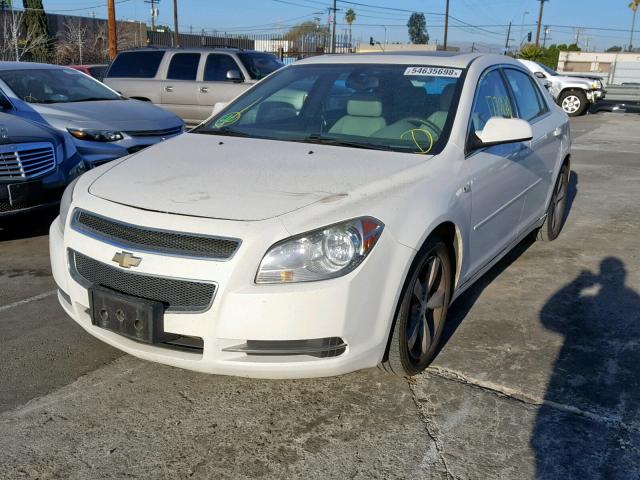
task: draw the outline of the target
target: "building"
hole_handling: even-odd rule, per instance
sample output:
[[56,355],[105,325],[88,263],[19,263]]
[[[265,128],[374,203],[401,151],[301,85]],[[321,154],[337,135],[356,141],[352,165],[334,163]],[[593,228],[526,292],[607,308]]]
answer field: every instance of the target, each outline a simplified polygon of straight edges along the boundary
[[610,84],[640,83],[640,53],[612,52],[560,52],[557,71],[564,73],[573,74],[587,74],[601,77]]

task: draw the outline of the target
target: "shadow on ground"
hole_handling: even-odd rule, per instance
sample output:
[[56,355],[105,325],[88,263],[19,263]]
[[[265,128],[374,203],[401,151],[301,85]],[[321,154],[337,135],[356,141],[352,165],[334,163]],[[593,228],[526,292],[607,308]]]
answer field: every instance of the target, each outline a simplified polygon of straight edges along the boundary
[[[634,478],[640,463],[640,297],[637,292],[625,286],[626,271],[622,260],[609,256],[601,262],[599,273],[584,271],[550,298],[541,311],[540,319],[544,327],[563,336],[564,342],[557,359],[545,395],[545,403],[538,411],[530,443],[536,458],[536,479],[589,479],[593,478],[622,479]],[[579,414],[568,410],[578,408]]]

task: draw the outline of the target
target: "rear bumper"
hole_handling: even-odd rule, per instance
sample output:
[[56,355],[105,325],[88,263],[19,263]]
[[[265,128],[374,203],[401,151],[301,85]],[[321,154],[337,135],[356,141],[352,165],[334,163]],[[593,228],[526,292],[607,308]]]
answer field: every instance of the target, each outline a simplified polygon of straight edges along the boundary
[[[203,372],[247,377],[284,378],[331,376],[377,365],[382,360],[400,288],[413,254],[412,250],[399,244],[389,232],[384,232],[373,252],[357,269],[346,276],[321,282],[280,285],[255,285],[252,280],[261,257],[272,242],[270,234],[281,235],[268,225],[261,225],[261,239],[244,237],[242,246],[231,260],[223,262],[178,259],[145,252],[132,252],[143,259],[140,268],[157,275],[213,281],[219,283],[211,308],[201,313],[164,313],[164,331],[196,341],[196,348],[173,348],[169,345],[141,343],[93,325],[89,311],[89,296],[87,288],[76,281],[70,273],[67,250],[71,248],[107,264],[119,248],[93,238],[84,236],[67,226],[64,234],[58,218],[50,227],[50,249],[53,275],[60,289],[59,300],[66,313],[88,332],[100,340],[137,357],[177,367]],[[179,228],[178,222],[187,220],[165,216],[165,222]],[[216,234],[240,237],[233,229],[221,232],[218,227]],[[200,224],[209,223],[222,228],[225,222],[199,220]],[[159,219],[161,214],[148,214]]]

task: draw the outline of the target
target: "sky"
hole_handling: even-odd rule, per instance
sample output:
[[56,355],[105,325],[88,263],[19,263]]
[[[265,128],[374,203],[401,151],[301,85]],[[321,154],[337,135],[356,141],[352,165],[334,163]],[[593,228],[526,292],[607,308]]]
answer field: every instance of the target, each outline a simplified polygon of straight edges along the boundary
[[[260,33],[283,32],[296,23],[319,17],[324,24],[328,21],[328,10],[333,0],[178,0],[180,33],[199,32],[204,29],[208,32]],[[547,44],[574,42],[577,36],[581,49],[602,50],[614,45],[628,45],[633,12],[627,6],[630,0],[547,0],[544,5],[543,25],[549,25]],[[540,5],[539,0],[450,0],[450,16],[449,43],[455,45],[467,46],[473,41],[480,50],[495,50],[506,43],[508,23],[512,22],[510,47],[518,46],[530,30],[534,33]],[[426,13],[428,32],[432,41],[443,41],[445,0],[354,0],[350,3],[338,0],[338,32],[347,31],[344,14],[348,8],[353,8],[357,16],[353,29],[353,38],[366,43],[371,35],[378,42],[408,42],[406,23],[412,10]],[[106,0],[44,0],[45,11],[106,18]],[[136,20],[150,23],[150,5],[143,0],[116,0],[116,15],[118,19]],[[158,24],[173,25],[173,0],[159,0]],[[634,46],[640,46],[640,32],[634,35]],[[640,13],[636,25],[640,31]]]

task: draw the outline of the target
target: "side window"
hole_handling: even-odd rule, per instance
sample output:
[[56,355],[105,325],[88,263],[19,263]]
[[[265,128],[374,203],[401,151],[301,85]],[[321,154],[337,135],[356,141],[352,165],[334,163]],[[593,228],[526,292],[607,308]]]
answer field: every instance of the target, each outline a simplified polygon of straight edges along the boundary
[[227,76],[227,72],[230,70],[237,70],[242,75],[241,71],[234,59],[230,56],[225,54],[209,54],[205,66],[204,77],[204,81],[228,81]]
[[178,80],[196,80],[197,72],[200,59],[200,53],[179,53],[172,56],[167,75],[167,79]]
[[155,77],[160,64],[164,56],[165,52],[161,50],[148,50],[150,51],[132,52],[125,52],[118,54],[114,61],[111,65],[107,73],[107,77],[134,78],[151,78]]
[[481,77],[477,89],[471,116],[471,131],[474,132],[482,130],[489,119],[493,117],[497,117],[510,118],[514,116],[511,101],[506,86],[503,81],[502,77],[498,70],[492,70]]
[[525,120],[530,121],[536,118],[546,112],[546,105],[541,100],[539,93],[530,76],[520,71],[512,69],[505,69],[504,71],[509,84],[510,85],[517,108],[519,117]]

